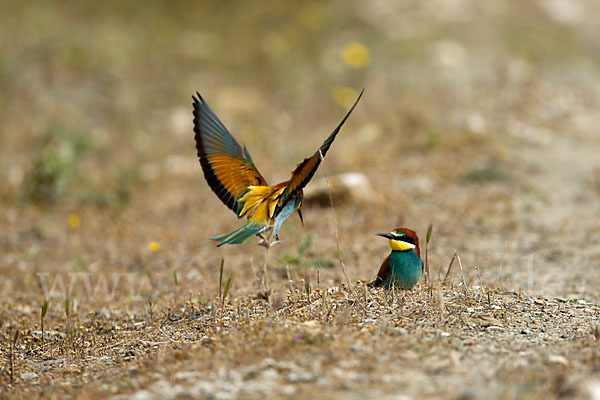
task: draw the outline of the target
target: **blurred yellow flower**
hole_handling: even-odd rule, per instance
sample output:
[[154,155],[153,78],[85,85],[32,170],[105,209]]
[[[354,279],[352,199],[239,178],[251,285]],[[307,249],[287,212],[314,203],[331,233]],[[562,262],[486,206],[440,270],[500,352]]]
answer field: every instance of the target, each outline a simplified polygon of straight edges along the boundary
[[346,64],[353,68],[359,69],[364,67],[369,64],[370,60],[370,52],[368,48],[364,45],[358,42],[350,42],[343,48],[342,55],[343,59]]
[[75,229],[79,227],[80,225],[80,218],[78,214],[73,213],[69,215],[67,219],[67,222],[70,228]]
[[333,89],[332,96],[334,101],[339,105],[344,108],[349,108],[355,101],[358,94],[355,90],[349,87],[343,86],[338,86]]
[[161,250],[160,249],[160,244],[158,243],[159,242],[153,241],[148,244],[149,251],[150,250],[154,252]]

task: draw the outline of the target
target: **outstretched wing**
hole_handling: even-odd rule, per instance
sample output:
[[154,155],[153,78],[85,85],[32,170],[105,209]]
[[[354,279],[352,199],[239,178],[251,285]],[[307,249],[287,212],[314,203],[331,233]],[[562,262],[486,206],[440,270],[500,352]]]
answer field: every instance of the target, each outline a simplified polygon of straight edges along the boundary
[[[352,107],[338,125],[315,153],[310,157],[303,160],[292,173],[292,176],[283,194],[278,208],[283,208],[289,200],[299,193],[308,183],[311,180],[319,166],[323,157],[324,157],[341,128],[358,103],[365,89],[363,89]],[[274,211],[277,214],[279,210]]]
[[197,97],[193,96],[193,107],[195,140],[197,152],[206,180],[213,191],[226,206],[236,213],[238,209],[236,200],[239,194],[249,186],[266,186],[267,182],[258,171],[246,147],[242,148],[232,135],[231,135],[198,92]]

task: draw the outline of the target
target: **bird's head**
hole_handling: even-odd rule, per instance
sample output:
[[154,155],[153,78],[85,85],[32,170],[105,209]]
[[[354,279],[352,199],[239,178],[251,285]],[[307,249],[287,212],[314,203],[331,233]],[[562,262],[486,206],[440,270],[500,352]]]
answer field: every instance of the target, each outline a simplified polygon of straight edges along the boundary
[[405,228],[397,228],[389,233],[376,233],[375,235],[381,236],[385,238],[389,239],[389,244],[393,251],[408,251],[414,249],[416,250],[418,256],[420,257],[419,239],[416,233],[412,230]]

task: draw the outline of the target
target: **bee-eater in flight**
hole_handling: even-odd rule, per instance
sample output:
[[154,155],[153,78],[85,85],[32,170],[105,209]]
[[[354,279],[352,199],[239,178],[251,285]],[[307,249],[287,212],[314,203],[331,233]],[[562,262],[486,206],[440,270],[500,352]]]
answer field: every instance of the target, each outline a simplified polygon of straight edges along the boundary
[[362,96],[363,90],[347,114],[315,153],[297,165],[289,180],[270,186],[257,169],[247,148],[242,148],[211,109],[199,93],[193,97],[194,130],[197,153],[207,183],[220,200],[240,218],[245,217],[248,221],[244,226],[232,232],[210,238],[221,243],[217,246],[241,243],[251,236],[257,235],[263,239],[262,244],[270,246],[264,234],[270,231],[268,238],[274,236],[277,242],[280,227],[290,215],[297,211],[302,222],[301,206],[303,201],[303,189],[312,178],[336,136]]
[[383,286],[388,289],[393,287],[405,289],[410,289],[416,285],[422,277],[423,271],[423,263],[420,257],[419,238],[415,232],[406,228],[398,228],[389,233],[376,233],[376,235],[389,239],[389,244],[392,250],[390,255],[386,257],[382,264],[375,280],[368,285],[373,286]]

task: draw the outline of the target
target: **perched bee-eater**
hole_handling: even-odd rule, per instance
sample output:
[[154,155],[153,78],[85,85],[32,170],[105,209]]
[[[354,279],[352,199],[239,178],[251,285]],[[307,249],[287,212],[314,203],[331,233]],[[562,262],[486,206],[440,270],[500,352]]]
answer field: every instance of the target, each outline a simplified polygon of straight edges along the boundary
[[383,286],[387,288],[395,287],[405,289],[410,289],[416,285],[422,277],[423,271],[423,263],[420,257],[419,239],[416,233],[410,229],[402,228],[398,228],[389,233],[376,233],[376,235],[389,239],[389,244],[392,250],[390,255],[386,257],[381,266],[376,279],[368,285],[373,286]]
[[197,153],[207,182],[218,198],[240,218],[245,217],[248,221],[244,226],[232,232],[210,238],[221,243],[217,246],[241,243],[251,236],[257,235],[263,239],[262,243],[269,246],[264,234],[270,231],[268,238],[274,235],[276,242],[278,238],[278,231],[285,220],[297,210],[302,222],[301,206],[303,199],[303,189],[312,178],[334,139],[362,96],[362,91],[354,104],[338,125],[315,153],[298,164],[289,180],[270,186],[257,169],[247,148],[242,148],[213,112],[198,92],[193,98],[194,131]]

